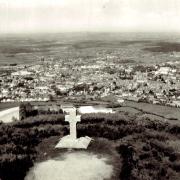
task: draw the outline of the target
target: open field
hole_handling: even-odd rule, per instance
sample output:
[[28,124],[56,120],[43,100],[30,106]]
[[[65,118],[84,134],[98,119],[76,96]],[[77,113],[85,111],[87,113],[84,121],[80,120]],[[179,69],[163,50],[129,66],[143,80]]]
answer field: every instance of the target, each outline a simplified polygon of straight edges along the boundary
[[15,120],[19,120],[19,107],[12,107],[14,108],[10,108],[6,110],[0,111],[0,121],[2,121],[4,123],[8,123],[13,122],[14,118]]
[[146,112],[152,113],[162,116],[169,118],[171,118],[178,119],[180,122],[180,109],[178,108],[166,106],[152,104],[144,103],[138,103],[131,101],[127,101],[125,102],[126,106],[133,107],[140,109],[141,109]]
[[1,111],[11,108],[19,106],[20,103],[18,102],[6,102],[4,103],[0,103],[0,111]]
[[134,33],[80,33],[82,34],[74,33],[69,33],[65,34],[57,34],[31,35],[31,34],[15,36],[0,36],[0,65],[13,63],[22,64],[28,64],[35,63],[39,57],[53,58],[59,60],[63,58],[82,58],[89,61],[93,58],[101,57],[105,59],[107,55],[111,55],[115,56],[119,59],[117,63],[150,63],[154,62],[158,63],[161,62],[177,60],[177,58],[170,56],[169,52],[170,53],[175,52],[179,52],[180,50],[178,41],[180,38],[178,34],[160,34],[140,33],[142,34]]
[[180,52],[180,43],[170,42],[158,42],[157,44],[153,44],[153,45],[154,46],[143,49],[149,51],[154,52],[159,52],[163,53],[164,51],[164,53],[171,52]]

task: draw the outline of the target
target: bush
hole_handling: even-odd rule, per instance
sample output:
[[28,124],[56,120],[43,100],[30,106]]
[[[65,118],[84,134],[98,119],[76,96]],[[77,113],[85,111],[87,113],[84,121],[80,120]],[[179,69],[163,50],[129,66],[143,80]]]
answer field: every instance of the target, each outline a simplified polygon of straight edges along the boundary
[[[113,140],[115,147],[117,147],[117,151],[122,159],[122,168],[119,176],[120,179],[133,180],[143,180],[147,179],[158,180],[172,179],[177,177],[177,173],[180,172],[179,168],[180,156],[178,153],[178,149],[170,142],[175,140],[178,141],[179,126],[167,124],[163,124],[154,120],[145,118],[138,121],[138,118],[130,114],[125,115],[124,113],[110,114],[104,114],[83,114],[81,120],[77,125],[77,133],[78,137],[85,136],[89,136],[94,138],[101,137],[109,140]],[[57,136],[61,137],[65,135],[69,134],[69,123],[64,121],[64,115],[40,115],[27,118],[22,121],[9,124],[1,124],[0,127],[0,178],[4,180],[8,179],[12,180],[16,179],[20,180],[24,178],[26,172],[33,164],[34,159],[41,153],[36,151],[36,147],[39,143],[52,136]]]

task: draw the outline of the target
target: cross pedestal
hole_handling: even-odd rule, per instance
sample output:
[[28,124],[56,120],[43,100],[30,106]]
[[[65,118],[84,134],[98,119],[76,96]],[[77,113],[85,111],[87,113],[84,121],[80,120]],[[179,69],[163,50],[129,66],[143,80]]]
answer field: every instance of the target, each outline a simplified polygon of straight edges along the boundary
[[77,122],[79,122],[81,121],[81,117],[80,115],[76,115],[76,109],[73,108],[72,110],[69,110],[69,115],[66,115],[65,117],[65,121],[69,122],[70,126],[70,135],[64,136],[64,137],[60,139],[59,143],[54,147],[57,148],[72,148],[87,149],[88,146],[91,140],[92,139],[86,136],[86,137],[77,138],[77,133],[76,126]]

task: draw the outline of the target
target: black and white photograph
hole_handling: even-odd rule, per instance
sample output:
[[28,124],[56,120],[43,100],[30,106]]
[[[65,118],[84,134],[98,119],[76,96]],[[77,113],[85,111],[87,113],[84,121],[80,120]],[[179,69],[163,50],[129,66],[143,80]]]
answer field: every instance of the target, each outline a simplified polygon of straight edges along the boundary
[[0,0],[0,180],[180,180],[180,0]]

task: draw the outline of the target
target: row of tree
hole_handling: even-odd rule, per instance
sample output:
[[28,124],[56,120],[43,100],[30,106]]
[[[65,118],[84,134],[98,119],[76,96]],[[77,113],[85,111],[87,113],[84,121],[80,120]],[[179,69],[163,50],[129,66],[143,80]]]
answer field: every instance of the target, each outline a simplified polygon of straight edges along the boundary
[[49,108],[45,109],[47,108],[37,108],[35,109],[33,105],[29,103],[21,103],[20,106],[19,117],[20,115],[20,120],[22,120],[32,116],[43,115],[59,114],[63,114],[63,110],[60,108],[57,110],[52,110]]

